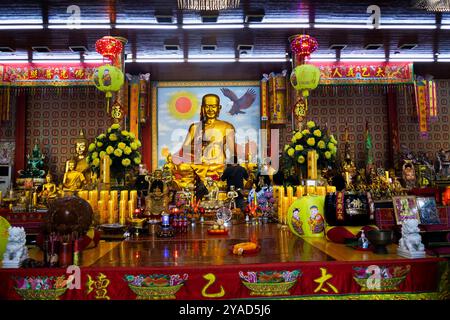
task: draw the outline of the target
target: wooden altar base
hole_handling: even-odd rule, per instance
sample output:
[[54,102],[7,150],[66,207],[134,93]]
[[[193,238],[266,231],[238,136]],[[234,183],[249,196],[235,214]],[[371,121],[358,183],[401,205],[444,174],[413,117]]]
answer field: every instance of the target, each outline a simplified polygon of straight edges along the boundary
[[[82,255],[81,286],[80,290],[68,290],[59,299],[163,299],[169,297],[137,295],[127,281],[132,276],[144,276],[149,286],[153,285],[152,278],[162,275],[179,276],[186,281],[170,299],[225,299],[256,298],[341,299],[347,297],[369,299],[417,298],[438,299],[446,293],[438,293],[443,273],[443,265],[447,267],[449,263],[444,259],[429,257],[418,259],[405,259],[396,254],[396,244],[388,247],[389,254],[377,255],[369,251],[359,251],[341,244],[330,243],[323,238],[297,238],[284,225],[270,224],[247,225],[242,223],[231,225],[227,236],[207,234],[208,224],[189,226],[188,232],[171,238],[161,238],[150,236],[132,238],[119,242],[101,241],[96,248],[85,250]],[[64,268],[0,270],[0,282],[7,284],[0,287],[0,299],[21,299],[20,295],[15,290],[16,283],[14,277],[33,277],[37,275],[54,276],[67,275]],[[388,267],[392,280],[382,280],[379,287],[368,289],[365,283],[354,279],[370,266]],[[254,272],[277,283],[264,294],[249,288],[242,277]],[[256,241],[261,248],[258,252],[246,255],[235,255],[230,251],[234,243]],[[299,277],[292,280],[292,286],[288,290],[277,291],[278,282],[283,282],[283,271],[299,271]],[[39,260],[42,254],[36,249],[31,249],[29,255]],[[394,274],[402,270],[403,274]]]

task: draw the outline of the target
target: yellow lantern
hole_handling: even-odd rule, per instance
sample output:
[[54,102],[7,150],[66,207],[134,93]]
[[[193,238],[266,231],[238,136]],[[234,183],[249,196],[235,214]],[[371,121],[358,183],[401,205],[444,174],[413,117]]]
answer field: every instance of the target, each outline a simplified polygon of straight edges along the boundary
[[302,97],[309,97],[309,90],[313,90],[318,86],[320,79],[320,70],[317,66],[306,64],[295,67],[291,74],[290,79],[292,86],[297,90],[302,91]]
[[288,209],[287,223],[291,231],[297,236],[312,237],[323,237],[325,224],[324,213],[324,204],[325,198],[324,196],[308,195],[297,199]]
[[124,75],[122,71],[118,68],[111,65],[107,64],[102,66],[101,66],[96,69],[93,75],[93,80],[97,89],[101,91],[106,93],[107,103],[107,111],[109,114],[109,100],[112,96],[112,92],[116,92],[120,89],[124,82]]

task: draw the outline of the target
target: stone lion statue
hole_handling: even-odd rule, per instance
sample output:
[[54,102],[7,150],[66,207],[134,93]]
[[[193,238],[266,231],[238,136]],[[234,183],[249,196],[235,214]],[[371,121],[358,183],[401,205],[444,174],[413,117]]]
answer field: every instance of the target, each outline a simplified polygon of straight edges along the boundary
[[25,231],[23,227],[8,227],[8,241],[4,255],[3,259],[3,263],[16,263],[20,264],[24,260],[28,258],[28,252],[26,246],[25,247],[26,241],[26,235]]
[[424,245],[422,244],[421,237],[419,233],[420,229],[418,228],[419,222],[417,219],[405,219],[402,224],[402,237],[399,242],[400,249],[406,250],[410,252],[424,252]]

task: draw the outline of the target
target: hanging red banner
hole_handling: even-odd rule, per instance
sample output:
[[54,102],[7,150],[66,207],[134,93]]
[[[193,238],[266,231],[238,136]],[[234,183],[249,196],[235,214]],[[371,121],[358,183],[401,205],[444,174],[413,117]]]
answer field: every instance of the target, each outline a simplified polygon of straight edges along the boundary
[[53,63],[49,65],[28,63],[29,64],[22,64],[0,65],[0,85],[27,87],[46,86],[87,86],[94,85],[94,83],[91,79],[96,67],[103,65],[103,63],[67,63],[55,64]]
[[413,64],[409,62],[379,62],[360,62],[332,62],[328,63],[318,62],[307,62],[318,67],[321,73],[320,84],[323,85],[337,85],[346,84],[350,85],[359,84],[406,84],[414,82],[413,75]]

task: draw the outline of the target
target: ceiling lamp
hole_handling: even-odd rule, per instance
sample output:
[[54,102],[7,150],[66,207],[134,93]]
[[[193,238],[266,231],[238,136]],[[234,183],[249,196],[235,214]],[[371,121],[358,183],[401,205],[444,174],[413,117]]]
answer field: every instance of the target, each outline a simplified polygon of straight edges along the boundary
[[184,10],[191,10],[210,11],[228,9],[235,8],[239,7],[239,0],[178,0],[178,8]]
[[450,1],[448,0],[416,0],[414,3],[414,7],[420,9],[424,9],[428,11],[437,12],[450,12]]

